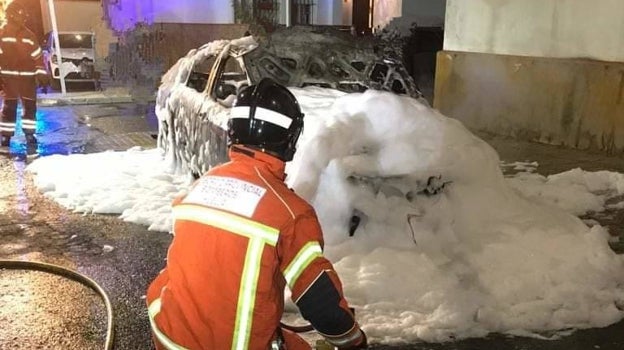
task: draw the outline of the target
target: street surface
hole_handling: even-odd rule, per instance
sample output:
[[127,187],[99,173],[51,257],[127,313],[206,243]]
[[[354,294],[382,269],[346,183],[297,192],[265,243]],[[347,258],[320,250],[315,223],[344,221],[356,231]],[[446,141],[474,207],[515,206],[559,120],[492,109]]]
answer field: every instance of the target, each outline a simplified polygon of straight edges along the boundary
[[[41,195],[32,185],[32,178],[25,170],[27,160],[20,157],[1,157],[0,165],[0,259],[18,259],[44,261],[74,269],[94,279],[107,291],[112,301],[115,314],[115,349],[152,349],[147,313],[143,296],[147,285],[163,266],[166,250],[172,238],[168,233],[147,231],[146,227],[124,222],[113,215],[99,215],[72,213]],[[40,272],[0,270],[0,349],[103,349],[106,323],[104,304],[91,290],[75,282]],[[124,150],[134,146],[155,147],[156,121],[150,104],[108,103],[109,104],[41,107],[39,129],[42,133],[40,151],[41,155],[98,152],[111,149]],[[624,321],[606,328],[577,331],[558,340],[543,340],[495,335],[482,339],[474,339],[438,344],[416,344],[389,346],[372,346],[373,349],[494,350],[624,350]],[[551,174],[578,167],[588,170],[610,170],[624,172],[624,162],[622,158],[603,155],[480,135],[496,148],[504,161],[539,161],[538,173]],[[588,216],[609,227],[612,234],[623,236],[624,210],[615,210],[596,216]],[[615,244],[613,248],[622,253],[621,244]]]

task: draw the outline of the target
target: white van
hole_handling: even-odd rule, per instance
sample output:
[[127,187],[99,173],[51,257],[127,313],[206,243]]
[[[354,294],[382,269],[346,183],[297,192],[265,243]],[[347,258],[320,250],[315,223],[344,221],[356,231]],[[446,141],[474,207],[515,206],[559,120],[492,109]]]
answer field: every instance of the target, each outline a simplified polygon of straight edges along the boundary
[[60,85],[60,77],[62,71],[66,83],[93,83],[94,88],[99,88],[99,72],[96,72],[94,64],[95,60],[94,34],[90,32],[75,31],[67,32],[59,32],[59,41],[61,53],[62,64],[59,69],[54,32],[50,32],[46,35],[43,48],[43,58],[45,66],[52,79],[53,88],[58,89]]

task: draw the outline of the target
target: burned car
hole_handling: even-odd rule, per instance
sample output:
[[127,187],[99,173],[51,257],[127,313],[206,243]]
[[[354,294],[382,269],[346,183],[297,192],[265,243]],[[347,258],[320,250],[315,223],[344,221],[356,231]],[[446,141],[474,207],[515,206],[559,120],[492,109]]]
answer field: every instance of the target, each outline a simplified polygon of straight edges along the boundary
[[311,27],[294,27],[278,30],[263,41],[250,36],[232,40],[217,40],[192,50],[182,58],[163,76],[156,103],[156,111],[159,121],[158,145],[177,168],[198,176],[210,168],[227,160],[227,139],[226,130],[229,111],[238,91],[244,87],[256,83],[265,77],[270,77],[288,87],[304,88],[310,86],[332,89],[346,93],[362,92],[368,89],[386,90],[423,99],[412,79],[399,61],[379,53],[372,40],[356,40],[347,33]]

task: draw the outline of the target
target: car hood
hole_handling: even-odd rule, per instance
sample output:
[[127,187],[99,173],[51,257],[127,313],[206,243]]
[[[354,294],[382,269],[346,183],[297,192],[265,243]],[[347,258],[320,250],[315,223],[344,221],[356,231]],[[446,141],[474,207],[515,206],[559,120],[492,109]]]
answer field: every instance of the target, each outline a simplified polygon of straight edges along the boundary
[[76,59],[81,59],[86,57],[87,58],[93,60],[94,58],[94,54],[93,49],[61,49],[62,56],[63,58]]

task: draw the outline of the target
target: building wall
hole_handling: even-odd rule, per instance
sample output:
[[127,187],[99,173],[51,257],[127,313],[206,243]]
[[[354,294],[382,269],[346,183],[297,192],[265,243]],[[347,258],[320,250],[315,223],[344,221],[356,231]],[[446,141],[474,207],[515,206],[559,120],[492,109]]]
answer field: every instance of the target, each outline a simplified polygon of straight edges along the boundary
[[316,3],[313,19],[315,24],[322,25],[330,25],[337,24],[334,21],[334,4],[340,0],[317,0]]
[[338,0],[334,0],[333,3],[333,18],[332,22],[333,24],[342,25],[343,14],[342,14],[344,3],[344,1]]
[[[57,24],[59,31],[90,31],[97,22],[101,22],[102,10],[100,2],[91,0],[79,1],[74,0],[70,1],[55,0],[54,3],[57,20]],[[42,15],[44,32],[46,33],[52,30],[52,26],[49,11],[48,0],[40,0]]]
[[395,0],[376,0],[373,5],[373,28],[383,28],[391,21],[395,18],[402,16],[402,11],[403,3],[410,3],[409,1]]
[[202,0],[186,0],[164,1],[154,0],[154,8],[153,21],[159,23],[188,23],[223,24],[234,23],[234,12],[231,0],[210,1]]
[[[95,33],[96,62],[102,59],[108,55],[110,43],[117,41],[112,32],[102,19],[103,15],[102,7],[100,1],[87,0],[83,1],[73,0],[69,1],[55,0],[54,4],[57,26],[59,31],[89,31]],[[48,0],[40,0],[42,18],[44,33],[52,32],[52,25],[49,8]]]
[[[234,11],[231,0],[177,0],[173,1],[151,0],[123,0],[111,1],[101,1],[106,10],[106,17],[108,17],[109,25],[113,31],[120,33],[134,29],[138,23],[150,26],[155,23],[163,23],[179,25],[189,24],[189,28],[194,28],[192,24],[230,24],[234,23]],[[72,3],[76,1],[69,1]]]
[[186,55],[192,49],[196,49],[209,42],[216,40],[226,39],[230,40],[242,37],[248,29],[248,25],[238,24],[204,24],[172,23],[165,23],[156,25],[157,30],[162,37],[160,41],[168,44],[166,45],[155,45],[153,54],[156,59],[163,62],[165,70],[169,69],[180,58]]
[[448,0],[444,49],[451,51],[461,51],[545,57],[580,57],[611,61],[624,61],[624,0],[480,0]]
[[620,0],[597,0],[590,2],[582,0],[470,0],[448,0],[445,33],[444,50],[438,54],[434,101],[434,107],[447,115],[460,120],[469,128],[534,141],[584,149],[597,149],[612,153],[624,153],[624,35],[624,3]]
[[351,0],[347,0],[342,3],[341,20],[340,24],[342,25],[346,25],[350,26],[352,23],[352,7],[353,5]]
[[153,23],[177,23],[200,24],[230,24],[234,22],[234,12],[232,4],[232,0],[178,0],[173,1],[151,0],[118,0],[117,2],[107,4],[107,11],[109,15],[112,28],[117,31],[122,32],[133,28],[138,23],[152,24]]
[[611,153],[624,153],[624,69],[624,63],[579,59],[550,58],[444,51],[438,54],[438,69],[436,79],[436,108],[446,115],[455,117],[473,129],[538,142],[575,148],[602,150]]
[[154,11],[153,0],[103,0],[102,2],[106,12],[106,16],[108,18],[110,28],[118,33],[133,29],[137,23],[153,24],[154,20]]
[[231,39],[240,38],[249,29],[247,25],[237,24],[199,24],[177,23],[158,23],[150,26],[139,26],[133,30],[122,33],[121,40],[109,57],[111,79],[116,82],[127,84],[133,87],[131,93],[136,97],[142,100],[146,88],[148,96],[153,96],[153,92],[158,87],[162,75],[174,64],[191,50],[197,49],[206,43],[220,39]]

